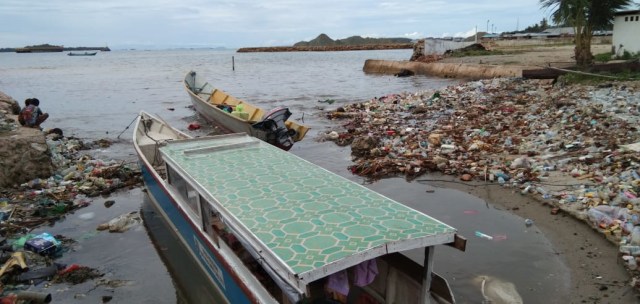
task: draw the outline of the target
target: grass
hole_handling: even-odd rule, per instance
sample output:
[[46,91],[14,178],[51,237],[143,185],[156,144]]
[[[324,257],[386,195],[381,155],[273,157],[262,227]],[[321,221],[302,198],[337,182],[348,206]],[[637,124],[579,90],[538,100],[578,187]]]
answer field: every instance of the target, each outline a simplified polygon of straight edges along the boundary
[[623,51],[625,52],[620,56],[615,56],[610,52],[602,53],[594,55],[594,61],[597,62],[607,62],[613,60],[625,60],[640,59],[640,52],[636,53],[631,53],[627,51]]
[[574,84],[595,85],[612,82],[619,81],[640,80],[640,72],[627,70],[619,73],[601,73],[600,75],[608,77],[603,77],[581,74],[572,73],[568,73],[559,77],[558,80],[559,83],[568,84]]
[[610,52],[605,52],[607,53],[603,53],[594,55],[594,61],[597,62],[607,62],[612,60],[612,53]]

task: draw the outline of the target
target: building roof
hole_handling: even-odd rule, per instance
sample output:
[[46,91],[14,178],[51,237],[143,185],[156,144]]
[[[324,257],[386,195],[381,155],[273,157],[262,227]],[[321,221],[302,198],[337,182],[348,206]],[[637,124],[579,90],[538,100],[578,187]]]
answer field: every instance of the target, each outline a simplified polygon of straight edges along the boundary
[[290,153],[247,135],[202,138],[194,141],[174,141],[161,148],[164,159],[217,208],[226,224],[239,233],[239,238],[245,238],[280,275],[293,281],[301,280],[306,284],[340,270],[385,254],[453,242],[457,230],[442,222],[324,169]]
[[616,16],[631,15],[633,15],[640,14],[640,10],[629,10],[625,11],[619,11],[615,13]]
[[551,35],[574,35],[575,32],[573,27],[560,27],[556,28],[549,28],[541,32],[542,34]]

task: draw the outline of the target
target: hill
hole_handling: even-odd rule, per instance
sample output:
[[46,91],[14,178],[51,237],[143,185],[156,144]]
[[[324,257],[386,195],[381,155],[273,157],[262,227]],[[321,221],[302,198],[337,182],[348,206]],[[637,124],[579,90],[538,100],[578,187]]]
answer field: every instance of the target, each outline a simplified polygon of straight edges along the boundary
[[294,47],[302,47],[325,46],[351,46],[374,45],[404,44],[412,43],[412,39],[406,38],[364,38],[360,36],[353,36],[343,39],[333,40],[327,35],[323,33],[314,39],[310,41],[302,41],[294,44]]
[[316,51],[345,51],[370,50],[412,49],[414,46],[412,40],[407,38],[365,38],[358,36],[354,36],[344,39],[334,40],[325,34],[321,34],[311,41],[303,41],[296,43],[292,46],[260,47],[241,48],[237,50],[238,53],[251,52],[287,52]]

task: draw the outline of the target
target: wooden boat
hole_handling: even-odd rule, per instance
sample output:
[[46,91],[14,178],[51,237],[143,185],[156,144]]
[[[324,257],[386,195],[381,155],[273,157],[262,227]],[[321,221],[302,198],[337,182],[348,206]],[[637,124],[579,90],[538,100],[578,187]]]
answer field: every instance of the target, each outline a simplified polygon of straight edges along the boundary
[[[152,203],[208,278],[201,288],[214,288],[230,303],[354,303],[454,303],[454,298],[446,280],[432,272],[435,246],[445,244],[464,250],[467,241],[457,235],[455,229],[437,220],[383,196],[357,183],[348,180],[247,134],[233,134],[192,138],[145,112],[141,112],[134,131],[133,142],[140,161],[143,180]],[[401,253],[413,249],[424,249],[424,261],[416,262]]]
[[88,52],[78,53],[70,52],[66,55],[71,56],[93,56],[97,54],[97,52]]
[[196,111],[208,121],[217,125],[222,128],[228,133],[246,133],[286,150],[290,149],[294,143],[303,139],[309,128],[288,119],[292,113],[286,108],[276,108],[269,112],[231,96],[221,90],[217,89],[197,76],[196,71],[190,71],[185,77],[184,82],[185,88]]

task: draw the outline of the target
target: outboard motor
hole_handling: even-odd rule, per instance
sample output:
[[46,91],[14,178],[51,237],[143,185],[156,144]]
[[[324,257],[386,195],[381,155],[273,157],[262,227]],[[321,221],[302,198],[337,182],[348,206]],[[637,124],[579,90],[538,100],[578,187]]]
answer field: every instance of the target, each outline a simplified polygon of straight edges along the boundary
[[293,137],[297,133],[293,130],[288,130],[285,124],[286,120],[292,115],[288,108],[278,107],[267,113],[262,120],[252,125],[252,127],[267,132],[267,142],[284,150],[288,150],[293,146],[294,142]]

